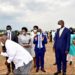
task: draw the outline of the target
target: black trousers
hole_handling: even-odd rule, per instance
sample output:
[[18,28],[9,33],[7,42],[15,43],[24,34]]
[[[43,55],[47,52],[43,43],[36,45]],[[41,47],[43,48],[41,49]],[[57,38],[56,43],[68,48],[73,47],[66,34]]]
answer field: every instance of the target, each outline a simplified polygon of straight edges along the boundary
[[[15,66],[13,62],[9,63],[11,64],[6,65],[7,67],[8,72],[11,72],[11,69],[13,73]],[[6,62],[8,58],[9,57],[6,57]]]
[[[13,62],[9,63],[11,64],[6,65],[9,73],[10,71],[11,73],[11,68],[13,72],[13,69],[14,71],[15,66]],[[6,49],[4,45],[3,48],[3,52],[6,52]],[[8,57],[6,57],[6,62],[8,59]]]

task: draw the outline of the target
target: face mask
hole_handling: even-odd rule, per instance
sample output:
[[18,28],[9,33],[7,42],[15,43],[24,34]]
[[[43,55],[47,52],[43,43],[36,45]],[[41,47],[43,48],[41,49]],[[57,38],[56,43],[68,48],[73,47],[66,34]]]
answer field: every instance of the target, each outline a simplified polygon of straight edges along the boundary
[[61,25],[56,26],[59,28],[61,28]]
[[37,30],[34,30],[34,32],[37,32]]
[[40,35],[42,33],[39,32],[36,34]]
[[10,31],[11,30],[7,30],[8,34]]

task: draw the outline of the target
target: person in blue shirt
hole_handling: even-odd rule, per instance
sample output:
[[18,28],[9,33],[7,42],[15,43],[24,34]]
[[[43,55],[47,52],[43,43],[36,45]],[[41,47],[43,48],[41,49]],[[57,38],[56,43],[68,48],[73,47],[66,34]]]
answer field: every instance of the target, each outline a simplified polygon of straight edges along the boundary
[[47,44],[47,40],[46,36],[42,33],[41,29],[38,29],[38,33],[37,34],[34,38],[33,44],[34,42],[35,46],[35,50],[36,60],[36,72],[40,71],[39,70],[40,65],[41,66],[41,70],[42,72],[46,72],[44,68],[44,57],[46,50],[45,44]]

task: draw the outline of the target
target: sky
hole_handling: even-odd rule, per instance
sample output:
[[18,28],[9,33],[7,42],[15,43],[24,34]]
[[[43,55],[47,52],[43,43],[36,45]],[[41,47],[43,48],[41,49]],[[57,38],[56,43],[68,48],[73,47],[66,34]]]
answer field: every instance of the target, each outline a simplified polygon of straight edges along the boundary
[[22,27],[26,27],[30,30],[32,29],[34,25],[38,25],[41,29],[45,30],[49,31],[47,30],[57,29],[58,27],[57,22],[62,19],[63,20],[64,20],[66,28],[67,27],[74,27],[75,29],[75,0],[0,0],[0,29],[5,29],[7,25],[11,25],[13,30],[21,30]]

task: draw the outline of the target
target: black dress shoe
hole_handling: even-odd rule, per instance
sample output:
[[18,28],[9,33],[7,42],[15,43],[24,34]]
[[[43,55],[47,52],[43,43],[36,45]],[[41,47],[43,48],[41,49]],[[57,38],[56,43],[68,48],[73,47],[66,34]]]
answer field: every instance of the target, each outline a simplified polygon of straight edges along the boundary
[[53,65],[57,65],[55,62]]
[[11,72],[7,72],[6,75],[9,75],[10,73]]
[[71,66],[72,65],[72,61],[70,61],[69,65]]
[[38,70],[40,69],[36,69],[36,72],[40,71]]
[[46,72],[45,69],[41,69],[42,72]]
[[57,75],[61,73],[62,72],[55,72],[54,75]]
[[64,71],[62,75],[66,75],[66,71],[65,73]]

